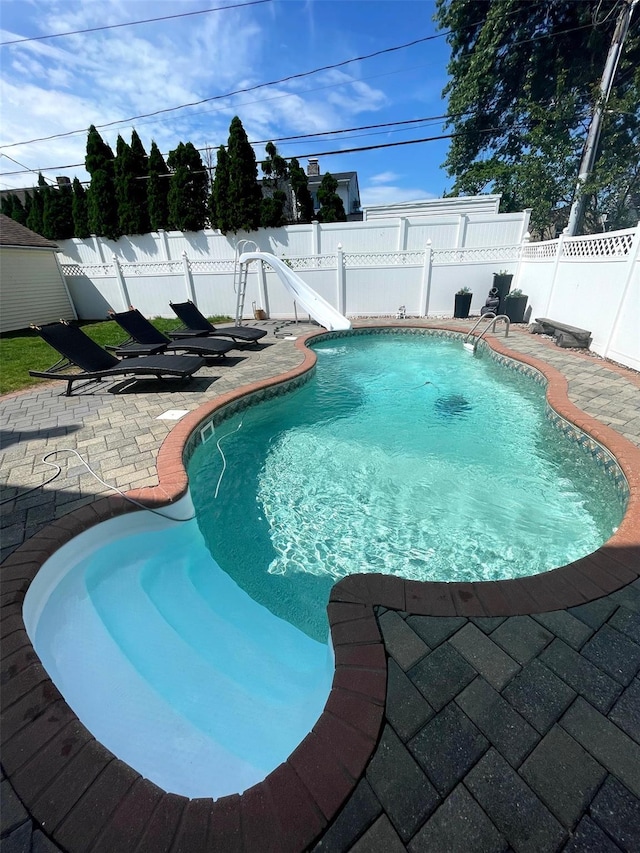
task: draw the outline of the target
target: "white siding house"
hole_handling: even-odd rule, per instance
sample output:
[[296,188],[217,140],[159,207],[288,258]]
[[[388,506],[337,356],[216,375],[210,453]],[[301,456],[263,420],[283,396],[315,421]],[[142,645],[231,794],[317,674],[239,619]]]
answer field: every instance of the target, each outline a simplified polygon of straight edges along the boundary
[[16,222],[6,215],[0,214],[0,333],[26,328],[32,323],[42,324],[60,319],[76,319],[77,316],[56,256],[57,245]]

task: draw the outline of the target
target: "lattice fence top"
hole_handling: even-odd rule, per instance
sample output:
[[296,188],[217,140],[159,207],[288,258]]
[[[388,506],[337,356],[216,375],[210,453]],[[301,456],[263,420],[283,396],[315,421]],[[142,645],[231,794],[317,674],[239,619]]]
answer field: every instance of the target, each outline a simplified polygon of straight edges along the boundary
[[307,256],[284,257],[280,259],[293,270],[316,269],[332,269],[336,267],[337,263],[337,256],[334,254],[325,254],[321,255]]
[[521,248],[518,244],[511,246],[485,247],[459,249],[434,250],[433,254],[433,263],[445,263],[486,262],[511,261],[519,260]]
[[234,268],[234,261],[230,259],[220,259],[194,260],[188,259],[189,267],[192,272],[199,273],[233,272]]
[[167,275],[176,275],[181,273],[182,269],[182,265],[181,261],[150,261],[146,262],[120,262],[121,271],[125,274],[129,273],[136,276]]
[[94,277],[114,277],[115,273],[112,264],[61,264],[61,268],[64,275],[70,277],[74,277],[85,276],[89,278]]
[[363,253],[344,253],[344,263],[346,267],[364,267],[389,266],[420,265],[424,263],[424,250],[417,251],[405,251],[374,253],[369,252]]
[[524,259],[536,259],[547,260],[555,258],[557,252],[558,240],[553,240],[523,245],[521,255]]
[[563,246],[563,253],[564,257],[581,258],[603,258],[624,257],[630,252],[635,231],[631,231],[609,235],[602,235],[573,238],[565,240]]

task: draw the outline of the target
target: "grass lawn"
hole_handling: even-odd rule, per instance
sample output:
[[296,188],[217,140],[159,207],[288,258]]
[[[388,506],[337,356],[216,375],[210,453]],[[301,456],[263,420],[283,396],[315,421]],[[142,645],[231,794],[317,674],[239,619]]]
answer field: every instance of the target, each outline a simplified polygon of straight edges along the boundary
[[[0,394],[4,394],[48,381],[29,376],[28,370],[45,370],[52,366],[59,358],[59,354],[43,341],[35,331],[27,329],[3,334],[0,338]],[[127,338],[126,334],[115,321],[106,320],[94,323],[80,321],[80,325],[85,333],[102,346],[119,344]],[[151,321],[160,331],[174,330],[179,324],[176,318],[156,318]],[[214,323],[229,320],[229,317],[209,318]]]

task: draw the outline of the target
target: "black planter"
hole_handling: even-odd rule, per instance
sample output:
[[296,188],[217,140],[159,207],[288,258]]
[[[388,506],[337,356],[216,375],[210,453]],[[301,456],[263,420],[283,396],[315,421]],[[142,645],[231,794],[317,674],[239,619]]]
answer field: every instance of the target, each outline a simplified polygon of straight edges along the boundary
[[505,311],[504,311],[512,323],[522,323],[524,319],[524,315],[528,298],[525,294],[521,296],[510,296],[505,299]]
[[493,287],[498,290],[500,301],[497,312],[499,314],[505,314],[505,296],[509,293],[513,276],[512,274],[493,274]]
[[455,299],[454,310],[454,318],[462,318],[460,319],[468,318],[472,297],[472,293],[456,293],[454,299]]

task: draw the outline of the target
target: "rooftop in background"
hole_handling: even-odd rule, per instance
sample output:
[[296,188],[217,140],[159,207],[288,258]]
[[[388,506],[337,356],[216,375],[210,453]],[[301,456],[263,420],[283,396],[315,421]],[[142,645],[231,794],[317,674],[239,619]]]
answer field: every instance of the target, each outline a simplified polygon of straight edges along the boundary
[[30,247],[39,248],[58,249],[58,245],[15,221],[4,214],[0,214],[0,245],[7,247]]
[[489,195],[491,194],[482,195],[418,200],[388,204],[363,206],[363,220],[380,219],[414,216],[427,216],[473,214],[495,214],[499,212],[501,194]]

